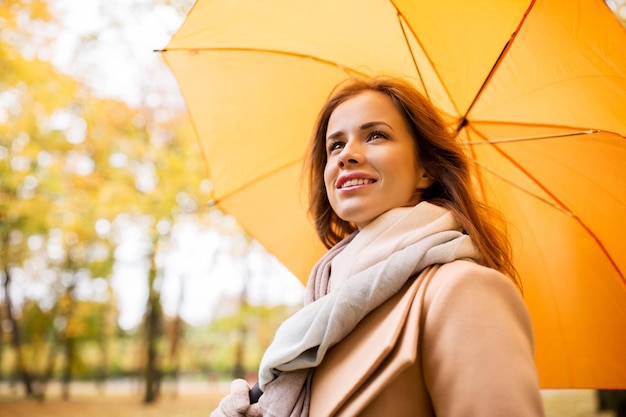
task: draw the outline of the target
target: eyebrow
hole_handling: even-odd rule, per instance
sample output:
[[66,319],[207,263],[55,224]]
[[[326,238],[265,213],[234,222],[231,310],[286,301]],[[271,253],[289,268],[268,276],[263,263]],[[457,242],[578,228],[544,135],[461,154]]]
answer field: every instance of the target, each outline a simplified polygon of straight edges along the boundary
[[[370,129],[379,125],[384,125],[386,126],[393,131],[394,129],[387,122],[381,121],[373,121],[365,123],[364,124],[360,126],[360,130],[366,130]],[[333,133],[326,137],[326,141],[331,140],[343,136],[344,132],[340,130],[340,131],[333,132]]]

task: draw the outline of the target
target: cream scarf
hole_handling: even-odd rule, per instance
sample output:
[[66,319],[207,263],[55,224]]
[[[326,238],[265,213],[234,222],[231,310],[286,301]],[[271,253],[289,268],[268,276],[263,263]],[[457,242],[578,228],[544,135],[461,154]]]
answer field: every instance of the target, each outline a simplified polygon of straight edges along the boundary
[[319,260],[310,274],[304,307],[284,322],[277,331],[274,339],[262,358],[259,373],[259,384],[264,393],[258,403],[265,417],[308,416],[312,369],[320,364],[329,348],[341,341],[369,313],[401,289],[408,279],[417,275],[427,266],[446,263],[459,259],[470,259],[480,263],[480,257],[469,237],[461,232],[461,227],[450,211],[423,201],[414,207],[392,209],[377,218],[360,231],[341,241]]

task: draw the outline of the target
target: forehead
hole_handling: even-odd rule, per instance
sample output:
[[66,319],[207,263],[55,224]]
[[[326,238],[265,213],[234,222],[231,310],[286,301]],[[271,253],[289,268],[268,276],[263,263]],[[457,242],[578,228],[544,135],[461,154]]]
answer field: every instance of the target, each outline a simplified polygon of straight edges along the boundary
[[353,122],[362,122],[376,120],[399,123],[405,122],[401,113],[394,104],[390,97],[382,92],[367,90],[349,98],[337,106],[331,114],[329,119],[328,126],[329,131],[334,127],[344,125]]

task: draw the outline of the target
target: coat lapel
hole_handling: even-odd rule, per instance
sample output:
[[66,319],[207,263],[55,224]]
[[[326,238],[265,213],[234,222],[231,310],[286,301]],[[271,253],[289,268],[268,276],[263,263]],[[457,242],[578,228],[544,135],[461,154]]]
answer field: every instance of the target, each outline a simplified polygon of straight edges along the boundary
[[430,279],[438,267],[434,266],[426,269],[415,280],[409,280],[401,290],[365,317],[351,333],[338,344],[329,350],[321,364],[316,369],[313,379],[311,395],[310,416],[353,416],[363,409],[387,383],[416,360],[420,315],[424,292]]

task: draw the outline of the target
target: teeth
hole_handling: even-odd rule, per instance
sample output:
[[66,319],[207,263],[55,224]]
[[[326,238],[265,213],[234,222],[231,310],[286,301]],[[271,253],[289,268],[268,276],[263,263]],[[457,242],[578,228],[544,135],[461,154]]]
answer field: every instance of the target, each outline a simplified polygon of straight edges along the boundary
[[375,181],[371,179],[351,179],[353,180],[349,180],[343,184],[341,188],[346,188],[348,187],[360,185],[372,183]]

